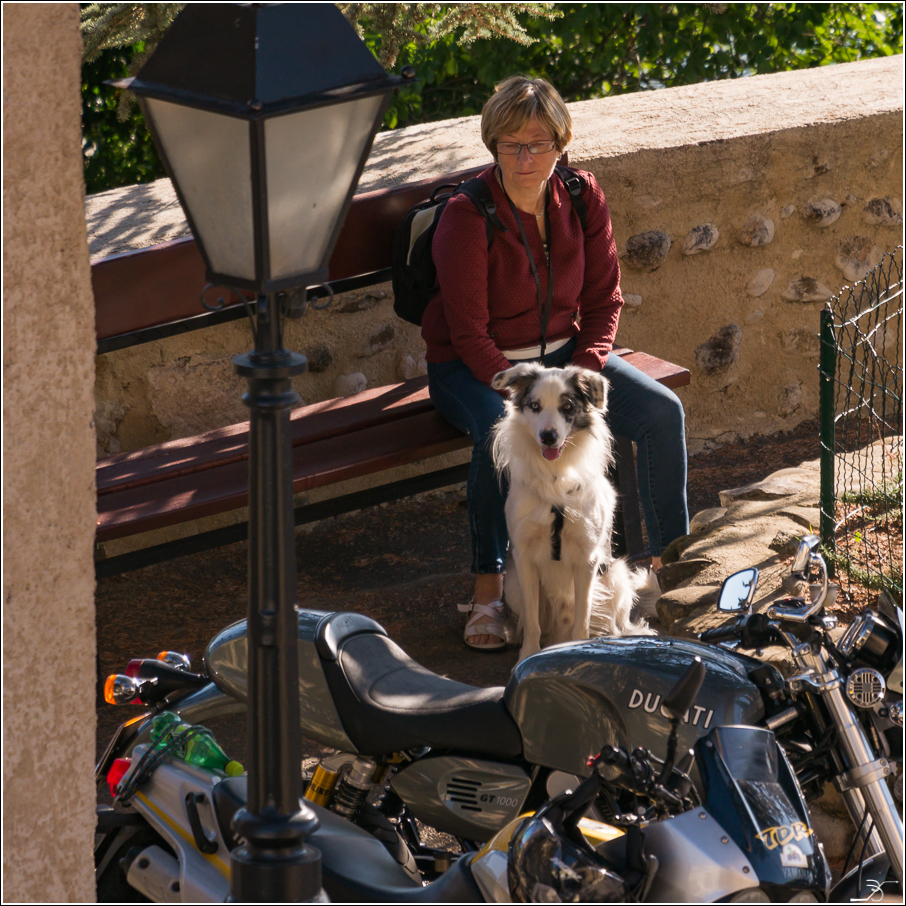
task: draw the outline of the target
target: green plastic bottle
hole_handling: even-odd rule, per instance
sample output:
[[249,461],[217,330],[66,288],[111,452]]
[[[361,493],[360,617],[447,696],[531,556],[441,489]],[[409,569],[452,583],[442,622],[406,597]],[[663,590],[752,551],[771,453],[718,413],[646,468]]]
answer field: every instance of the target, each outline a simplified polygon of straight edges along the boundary
[[[186,762],[209,771],[216,771],[232,776],[241,775],[244,771],[243,765],[235,760],[231,760],[209,733],[197,733],[188,739],[184,758]],[[173,712],[162,712],[152,720],[150,734],[151,740],[155,743],[169,732],[179,735],[188,732],[192,727]]]
[[153,743],[157,742],[172,729],[182,723],[181,718],[176,714],[172,712],[162,712],[153,718],[151,723],[150,736]]

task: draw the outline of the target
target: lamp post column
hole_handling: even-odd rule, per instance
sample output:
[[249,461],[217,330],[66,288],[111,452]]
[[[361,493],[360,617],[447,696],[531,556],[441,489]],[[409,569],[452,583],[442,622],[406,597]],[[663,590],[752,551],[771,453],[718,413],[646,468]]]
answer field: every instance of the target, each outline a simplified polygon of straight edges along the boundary
[[250,408],[249,565],[249,780],[247,804],[234,818],[234,829],[247,843],[232,853],[231,901],[302,902],[318,899],[321,889],[320,853],[305,841],[319,824],[313,812],[301,805],[301,737],[299,724],[296,582],[292,485],[292,449],[289,425],[291,408],[301,401],[292,388],[291,378],[308,370],[305,357],[282,348],[281,312],[275,309],[275,295],[258,294],[254,351],[233,358],[237,373],[247,379],[249,388],[242,401]]

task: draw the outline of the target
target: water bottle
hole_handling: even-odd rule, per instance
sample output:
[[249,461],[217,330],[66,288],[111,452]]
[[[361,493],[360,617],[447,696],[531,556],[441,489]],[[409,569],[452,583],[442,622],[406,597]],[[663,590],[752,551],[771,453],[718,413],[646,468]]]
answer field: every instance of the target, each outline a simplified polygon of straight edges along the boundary
[[[186,762],[209,771],[217,771],[232,776],[241,775],[244,771],[242,764],[229,758],[207,730],[199,727],[198,732],[189,735],[185,743],[185,753],[181,756]],[[156,743],[169,734],[178,737],[187,733],[194,726],[185,722],[174,712],[162,712],[152,720],[150,735],[152,742]]]

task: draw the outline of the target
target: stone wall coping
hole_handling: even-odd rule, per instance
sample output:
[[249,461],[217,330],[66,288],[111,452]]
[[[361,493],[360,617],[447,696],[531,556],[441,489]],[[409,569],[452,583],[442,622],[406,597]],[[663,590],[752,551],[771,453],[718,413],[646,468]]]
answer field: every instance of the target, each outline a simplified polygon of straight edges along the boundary
[[[575,136],[569,150],[571,164],[580,166],[597,159],[615,158],[641,151],[711,143],[903,111],[904,55],[897,55],[858,62],[634,93],[570,104]],[[478,116],[433,122],[378,134],[356,194],[386,188],[480,165],[490,158],[481,140]],[[188,227],[168,178],[148,184],[125,187],[86,197],[90,254],[94,258],[140,249],[189,235]]]

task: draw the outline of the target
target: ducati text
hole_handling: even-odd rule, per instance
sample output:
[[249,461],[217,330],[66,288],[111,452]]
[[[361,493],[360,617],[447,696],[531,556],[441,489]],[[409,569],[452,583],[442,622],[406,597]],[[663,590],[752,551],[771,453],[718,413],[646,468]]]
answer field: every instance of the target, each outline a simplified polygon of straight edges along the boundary
[[[655,713],[659,708],[661,701],[661,695],[652,693],[645,693],[638,689],[632,689],[628,705],[628,709],[637,709],[641,707],[648,713]],[[693,705],[685,715],[684,722],[696,726],[700,726],[704,729],[709,729],[715,711],[701,706]],[[669,714],[660,706],[660,714],[665,718],[669,719]]]

